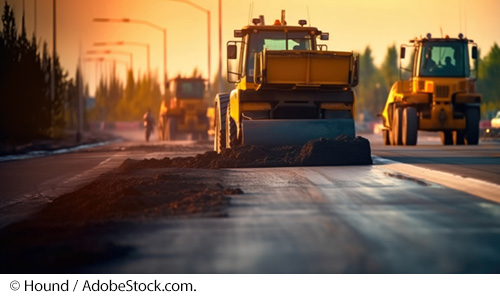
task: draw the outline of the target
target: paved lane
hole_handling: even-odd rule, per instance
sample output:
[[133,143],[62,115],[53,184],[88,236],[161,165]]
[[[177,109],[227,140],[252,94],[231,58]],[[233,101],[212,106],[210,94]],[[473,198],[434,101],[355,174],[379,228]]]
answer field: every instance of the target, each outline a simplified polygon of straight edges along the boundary
[[241,187],[246,194],[235,196],[226,218],[157,221],[141,230],[116,239],[120,245],[133,248],[134,253],[129,258],[109,264],[86,268],[85,272],[162,273],[417,273],[500,272],[500,205],[440,185],[406,177],[381,165],[376,166],[245,169],[222,170],[220,175],[234,186]]
[[370,140],[373,155],[403,163],[411,164],[429,169],[441,171],[461,176],[474,178],[496,184],[500,184],[500,141],[485,140],[481,140],[478,146],[445,146],[441,145],[438,134],[423,133],[419,135],[419,144],[416,146],[386,146],[382,145],[382,138],[378,135],[362,135]]

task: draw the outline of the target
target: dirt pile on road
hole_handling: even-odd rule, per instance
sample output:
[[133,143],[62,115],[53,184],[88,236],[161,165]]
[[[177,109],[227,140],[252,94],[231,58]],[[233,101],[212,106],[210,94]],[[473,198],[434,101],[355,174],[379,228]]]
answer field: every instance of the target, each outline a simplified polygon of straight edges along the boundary
[[35,219],[45,223],[54,223],[69,222],[77,224],[133,218],[141,218],[145,219],[169,216],[181,216],[201,214],[211,216],[223,216],[225,207],[229,205],[229,199],[226,194],[238,193],[238,189],[225,188],[209,169],[203,172],[169,168],[171,169],[138,169],[133,171],[120,169],[103,174],[96,180],[74,192],[62,196],[56,199],[38,214]]
[[134,252],[133,248],[121,244],[121,238],[132,233],[143,235],[150,229],[155,227],[155,221],[167,218],[207,217],[226,217],[231,196],[244,193],[240,189],[225,187],[220,171],[205,169],[153,168],[151,169],[117,169],[102,175],[93,182],[75,191],[57,198],[39,212],[28,219],[6,227],[0,231],[0,273],[60,273],[85,272],[85,267],[100,263],[127,257]]
[[139,161],[135,160],[126,160],[120,168],[124,171],[140,168],[162,168],[166,167],[187,168],[236,168],[269,167],[312,166],[372,165],[370,144],[368,140],[362,137],[352,138],[345,136],[341,136],[335,139],[318,139],[310,141],[302,146],[267,147],[254,145],[246,145],[224,150],[219,154],[213,151],[209,151],[203,154],[199,154],[194,157],[174,158],[165,158],[160,160],[152,159]]

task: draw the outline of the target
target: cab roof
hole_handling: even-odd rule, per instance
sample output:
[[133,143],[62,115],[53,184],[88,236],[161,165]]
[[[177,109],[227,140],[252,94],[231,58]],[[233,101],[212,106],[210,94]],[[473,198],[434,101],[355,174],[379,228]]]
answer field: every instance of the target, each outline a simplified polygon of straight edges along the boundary
[[255,30],[262,31],[283,31],[287,30],[293,32],[314,32],[314,35],[321,35],[322,31],[319,30],[315,27],[296,26],[280,25],[248,25],[243,27],[241,31],[242,31],[243,35],[247,35]]
[[446,37],[438,38],[432,38],[431,34],[429,32],[426,37],[416,38],[415,38],[409,41],[412,43],[416,43],[435,42],[458,42],[471,43],[474,41],[470,39],[468,39],[465,37],[460,33],[457,38],[450,38],[447,34]]

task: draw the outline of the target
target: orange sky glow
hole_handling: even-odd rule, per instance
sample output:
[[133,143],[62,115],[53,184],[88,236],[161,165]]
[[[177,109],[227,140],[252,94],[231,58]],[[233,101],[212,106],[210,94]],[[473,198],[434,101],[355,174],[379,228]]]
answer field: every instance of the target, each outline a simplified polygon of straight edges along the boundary
[[[500,0],[421,0],[417,1],[397,0],[352,0],[348,1],[318,0],[222,0],[222,38],[223,66],[225,70],[225,43],[233,39],[233,31],[247,24],[251,18],[263,14],[268,24],[280,17],[280,10],[285,8],[288,24],[294,24],[300,19],[305,19],[313,26],[330,33],[330,40],[326,43],[330,50],[363,52],[367,45],[371,47],[376,64],[380,65],[384,58],[388,47],[394,44],[398,46],[416,36],[423,36],[429,32],[435,36],[446,35],[457,36],[460,31],[467,37],[476,41],[484,56],[495,42],[500,45]],[[197,67],[203,76],[207,77],[207,13],[184,3],[170,0],[57,0],[57,50],[63,66],[73,78],[80,56],[91,60],[99,55],[87,55],[87,51],[111,50],[132,53],[135,77],[147,73],[146,47],[129,45],[100,47],[92,46],[97,42],[115,42],[120,41],[150,44],[151,72],[161,78],[163,71],[163,36],[161,31],[139,24],[93,22],[93,18],[127,18],[149,22],[167,30],[167,69],[169,77],[191,74]],[[36,34],[38,39],[48,43],[48,49],[52,49],[52,0],[8,0],[14,9],[19,28],[24,1],[27,32],[31,36],[35,29],[35,2],[37,7],[36,20]],[[218,68],[219,50],[218,23],[218,0],[188,0],[211,12],[211,78],[215,76]],[[83,63],[85,79],[93,95],[96,77],[110,67],[103,66],[96,70],[97,62],[87,61]],[[120,61],[116,67],[117,74],[122,78],[129,63],[129,54],[101,54],[108,59]]]

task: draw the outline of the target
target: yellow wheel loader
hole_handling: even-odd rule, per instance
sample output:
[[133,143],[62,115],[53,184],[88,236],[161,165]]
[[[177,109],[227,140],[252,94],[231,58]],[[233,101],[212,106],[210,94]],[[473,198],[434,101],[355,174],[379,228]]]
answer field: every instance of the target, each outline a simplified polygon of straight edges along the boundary
[[298,26],[287,26],[283,10],[281,20],[276,20],[273,25],[265,25],[264,17],[253,19],[252,24],[234,32],[234,36],[242,40],[227,42],[227,71],[228,81],[236,84],[236,88],[228,94],[218,94],[215,99],[214,149],[219,153],[222,149],[244,144],[252,144],[270,146],[299,145],[318,138],[334,138],[344,134],[355,138],[354,119],[353,121],[355,96],[352,88],[358,84],[358,58],[351,52],[328,51],[326,45],[318,45],[317,40],[328,40],[329,34],[308,26],[306,20],[300,20]]
[[205,80],[201,78],[187,78],[177,77],[169,82],[169,89],[171,96],[168,104],[164,100],[160,109],[159,122],[158,126],[159,130],[159,135],[161,140],[174,140],[178,139],[184,134],[191,134],[192,139],[199,139],[204,140],[208,139],[209,123],[209,119],[207,116],[207,102],[205,98]]
[[[443,145],[461,144],[477,145],[479,137],[480,105],[482,96],[476,92],[475,76],[477,79],[477,45],[471,40],[465,38],[460,33],[458,38],[434,38],[429,34],[424,38],[409,40],[413,45],[401,45],[400,60],[404,59],[406,54],[406,48],[414,49],[409,69],[405,69],[400,61],[400,78],[403,69],[412,72],[409,80],[400,80],[394,83],[391,89],[382,114],[383,122],[383,141],[385,145],[417,145],[418,130],[427,131],[441,131],[441,140]],[[471,72],[471,60],[475,61],[475,72]]]

